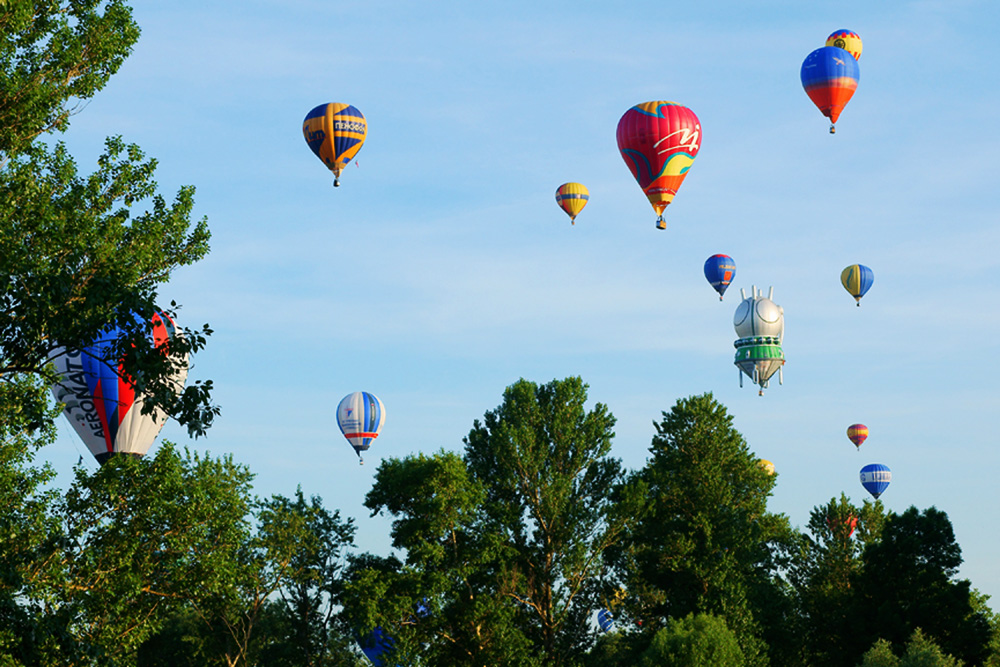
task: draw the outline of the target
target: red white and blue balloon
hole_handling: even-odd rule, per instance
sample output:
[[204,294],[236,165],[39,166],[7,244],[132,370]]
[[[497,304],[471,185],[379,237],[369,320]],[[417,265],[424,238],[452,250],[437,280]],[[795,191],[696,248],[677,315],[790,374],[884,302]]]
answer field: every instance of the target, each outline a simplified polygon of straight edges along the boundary
[[385,420],[385,410],[380,398],[368,392],[354,392],[344,397],[338,406],[337,415],[338,424],[344,436],[355,450],[362,464],[361,452],[368,450],[371,444],[378,436]]
[[[61,378],[51,387],[54,397],[64,405],[63,412],[83,442],[101,465],[116,454],[143,455],[147,452],[164,424],[167,416],[162,410],[156,409],[148,414],[143,414],[143,396],[136,393],[132,379],[125,374],[119,361],[111,358],[115,344],[122,332],[116,327],[110,327],[97,336],[94,342],[78,350],[63,348],[55,349],[51,360]],[[165,345],[179,333],[174,321],[164,313],[156,313],[151,319],[154,344],[158,347]],[[169,379],[180,393],[187,377],[187,361],[186,357]]]

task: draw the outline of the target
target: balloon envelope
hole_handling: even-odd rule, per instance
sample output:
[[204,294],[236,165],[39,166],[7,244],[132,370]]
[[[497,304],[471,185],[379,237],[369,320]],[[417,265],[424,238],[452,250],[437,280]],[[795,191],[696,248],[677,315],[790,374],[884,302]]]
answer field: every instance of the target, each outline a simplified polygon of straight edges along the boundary
[[864,488],[877,499],[887,488],[891,481],[891,470],[885,465],[876,463],[867,465],[860,470],[860,480]]
[[863,424],[857,423],[859,424],[853,424],[847,428],[847,437],[859,448],[863,442],[867,439],[869,432],[867,427]]
[[775,468],[774,463],[768,460],[762,459],[757,463],[767,474],[771,475],[775,475]]
[[338,424],[344,436],[355,450],[360,459],[361,452],[369,449],[371,442],[377,438],[385,420],[385,409],[380,399],[370,392],[355,392],[344,397],[338,406],[337,415]]
[[843,29],[833,32],[827,39],[825,45],[841,48],[849,52],[857,60],[859,60],[863,49],[862,40],[858,34],[849,30]]
[[831,120],[831,133],[844,108],[853,95],[858,85],[860,72],[856,59],[843,49],[832,46],[826,46],[812,52],[803,62],[800,73],[803,88],[822,114]]
[[303,122],[303,135],[310,149],[335,175],[335,185],[339,185],[339,178],[343,169],[362,147],[367,133],[366,119],[358,109],[350,105],[341,103],[328,103],[316,107],[309,112]]
[[717,254],[708,258],[704,265],[704,275],[713,288],[718,292],[720,301],[723,300],[723,295],[735,277],[736,268],[734,260],[727,255],[721,254]]
[[610,611],[606,609],[600,609],[597,617],[599,626],[602,632],[608,632],[614,628],[614,618]]
[[384,633],[381,627],[376,627],[372,632],[362,637],[358,637],[358,643],[362,651],[375,667],[384,667],[388,664],[383,660],[391,654],[395,642],[391,637]]
[[701,125],[695,113],[683,105],[667,101],[652,101],[633,106],[621,117],[617,129],[617,142],[622,157],[658,215],[657,227],[664,230],[666,225],[662,217],[665,207],[672,202],[700,150],[701,140]]
[[[56,400],[64,404],[63,412],[81,439],[98,461],[103,464],[112,456],[118,454],[145,455],[165,422],[166,414],[159,408],[148,414],[143,414],[143,396],[136,394],[133,381],[125,374],[118,361],[111,359],[115,344],[122,332],[118,327],[110,327],[97,336],[93,342],[79,350],[57,349],[52,361],[61,378],[51,387]],[[168,344],[169,340],[179,334],[174,321],[164,313],[157,313],[151,318],[154,344],[158,347]],[[187,376],[186,358],[169,379],[180,393]]]
[[874,278],[873,272],[869,267],[858,264],[847,266],[841,273],[841,282],[844,287],[855,299],[859,307],[860,305],[860,300],[869,290],[873,283]]
[[583,209],[589,200],[589,191],[583,184],[572,182],[562,184],[557,190],[555,197],[556,201],[559,206],[571,219],[571,224],[575,224],[575,218]]

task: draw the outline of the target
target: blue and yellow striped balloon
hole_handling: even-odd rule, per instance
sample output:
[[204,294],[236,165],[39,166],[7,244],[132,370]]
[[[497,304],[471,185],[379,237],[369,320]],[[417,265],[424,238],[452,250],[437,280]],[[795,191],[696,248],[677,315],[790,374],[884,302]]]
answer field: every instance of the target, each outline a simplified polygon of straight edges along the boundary
[[367,128],[366,119],[358,109],[350,105],[341,103],[328,103],[316,107],[308,113],[303,122],[303,134],[311,150],[333,173],[335,177],[334,186],[339,186],[339,178],[343,169],[361,148],[366,138]]
[[856,300],[858,306],[860,306],[860,300],[867,292],[873,284],[873,272],[869,267],[859,264],[854,264],[845,268],[841,274],[841,282],[844,287]]
[[582,183],[570,182],[562,185],[556,190],[555,198],[557,203],[571,219],[571,224],[575,224],[575,218],[583,209],[589,200],[589,191]]

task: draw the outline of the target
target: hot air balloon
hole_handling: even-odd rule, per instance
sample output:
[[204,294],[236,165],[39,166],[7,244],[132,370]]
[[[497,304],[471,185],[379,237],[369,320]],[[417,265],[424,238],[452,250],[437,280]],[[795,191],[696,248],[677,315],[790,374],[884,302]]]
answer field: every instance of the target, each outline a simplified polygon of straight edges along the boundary
[[721,302],[723,299],[723,295],[735,276],[736,269],[734,260],[727,255],[721,254],[717,254],[708,258],[704,265],[704,274],[707,280],[718,293]]
[[832,519],[828,517],[826,520],[828,526],[834,534],[846,533],[845,539],[852,536],[856,529],[858,521],[857,516],[849,515],[845,521],[835,518]]
[[557,190],[555,197],[556,201],[559,206],[571,219],[571,224],[575,224],[575,218],[583,209],[589,200],[589,191],[583,184],[572,182],[562,184]]
[[739,337],[734,343],[736,352],[734,364],[740,369],[740,387],[744,373],[760,388],[759,395],[763,396],[763,391],[768,385],[769,379],[778,372],[779,384],[783,382],[782,369],[785,362],[781,345],[784,331],[783,309],[772,301],[773,288],[769,291],[769,295],[766,299],[754,285],[750,298],[741,288],[742,300],[734,315],[734,327]]
[[623,158],[657,214],[657,228],[665,230],[666,224],[662,215],[666,206],[671,203],[699,151],[701,142],[701,128],[699,120],[692,110],[677,103],[665,101],[652,101],[634,106],[623,115],[617,126],[617,143]]
[[357,641],[362,651],[375,667],[386,667],[387,663],[384,660],[389,657],[393,650],[395,642],[392,638],[383,631],[381,627],[375,627],[373,631],[363,636],[358,636]]
[[303,122],[303,134],[311,150],[335,175],[334,187],[339,186],[339,178],[343,169],[361,148],[365,140],[367,131],[366,119],[358,109],[351,105],[340,103],[328,103],[316,107],[308,113]]
[[891,482],[891,471],[886,465],[875,463],[864,466],[860,472],[860,480],[864,488],[876,499],[884,492]]
[[849,52],[857,60],[859,60],[862,52],[862,41],[859,35],[849,30],[843,29],[833,32],[827,39],[825,45],[841,48]]
[[867,427],[863,424],[857,423],[848,427],[847,432],[848,438],[855,444],[856,448],[860,448],[861,444],[867,439],[869,432]]
[[597,616],[598,624],[602,632],[606,633],[610,631],[614,628],[614,618],[610,611],[602,608],[599,611]]
[[[147,452],[164,424],[167,415],[160,408],[143,415],[143,396],[136,393],[133,381],[124,372],[119,362],[111,358],[116,342],[123,332],[117,327],[110,327],[97,336],[95,341],[79,350],[60,348],[55,351],[52,361],[61,378],[51,388],[56,400],[64,404],[63,411],[72,426],[99,463],[103,464],[114,455],[125,454],[141,457]],[[165,346],[179,333],[175,323],[166,313],[157,313],[152,316],[152,334],[155,347]],[[186,357],[169,379],[180,394],[187,376]]]
[[874,279],[873,272],[869,267],[858,264],[847,266],[841,273],[841,281],[844,288],[855,298],[858,307],[860,305],[860,300],[868,291],[872,285]]
[[803,62],[800,73],[802,85],[810,98],[820,111],[831,120],[830,133],[836,133],[835,124],[844,108],[853,95],[858,85],[860,71],[856,59],[843,49],[833,46],[826,46],[812,52]]
[[762,459],[758,461],[758,465],[769,475],[775,475],[775,468],[774,463],[768,460]]
[[369,449],[371,442],[377,438],[385,420],[385,409],[380,399],[373,394],[366,392],[355,392],[344,397],[338,406],[337,415],[338,424],[343,434],[359,456],[360,464],[364,463],[361,452]]

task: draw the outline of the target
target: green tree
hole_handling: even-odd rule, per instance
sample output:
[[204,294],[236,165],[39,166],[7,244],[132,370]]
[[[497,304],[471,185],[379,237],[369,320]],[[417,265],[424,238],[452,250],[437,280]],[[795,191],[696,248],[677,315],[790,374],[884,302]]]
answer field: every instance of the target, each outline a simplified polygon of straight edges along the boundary
[[981,664],[989,657],[990,629],[988,616],[975,610],[970,581],[955,579],[962,560],[960,547],[956,541],[951,523],[945,513],[932,507],[922,512],[913,506],[901,514],[889,514],[879,540],[866,546],[863,558],[863,568],[857,579],[856,614],[859,621],[857,637],[863,650],[878,638],[883,638],[900,648],[918,627],[947,653],[970,664]]
[[900,659],[893,653],[891,643],[883,639],[879,639],[864,655],[859,667],[900,667]]
[[78,466],[73,487],[50,509],[61,525],[38,551],[30,585],[21,588],[20,610],[30,615],[35,631],[30,638],[31,646],[21,646],[21,655],[35,656],[27,664],[131,664],[142,641],[156,631],[169,612],[193,599],[216,594],[230,586],[235,553],[247,534],[246,516],[249,509],[249,472],[226,459],[217,460],[188,453],[181,458],[167,442],[152,459],[140,460],[129,457],[114,459],[91,475]]
[[353,519],[341,520],[339,511],[328,512],[317,495],[307,501],[299,488],[294,499],[274,495],[256,515],[260,524],[258,534],[266,551],[271,557],[280,554],[280,566],[272,569],[279,578],[278,594],[265,604],[261,634],[264,639],[259,655],[264,664],[293,664],[305,667],[321,667],[344,664],[337,655],[349,640],[338,631],[334,623],[336,607],[342,593],[342,577],[346,564],[347,550],[352,547],[355,531]]
[[[60,535],[59,521],[48,511],[58,497],[58,492],[46,486],[55,475],[50,465],[35,466],[36,446],[50,442],[55,437],[54,411],[44,409],[48,388],[36,379],[23,377],[0,383],[0,404],[9,407],[0,423],[0,585],[0,664],[38,664],[40,652],[34,637],[57,637],[64,630],[59,627],[46,627],[42,620],[42,584],[51,567],[52,541]],[[35,400],[20,402],[21,396],[35,394]]]
[[590,619],[599,602],[605,570],[603,553],[621,538],[636,509],[613,495],[623,476],[619,461],[609,456],[615,420],[601,403],[586,410],[587,386],[577,377],[539,385],[522,379],[505,390],[502,404],[475,424],[465,440],[465,457],[444,452],[383,461],[365,504],[374,512],[386,511],[393,515],[393,545],[405,552],[407,561],[395,570],[363,569],[349,586],[354,598],[353,622],[366,630],[380,625],[396,640],[401,651],[411,651],[429,664],[576,665],[594,640]]
[[860,630],[855,612],[855,582],[862,569],[862,553],[865,546],[878,541],[885,518],[885,512],[880,501],[865,501],[861,508],[855,507],[843,493],[840,498],[812,510],[808,524],[809,535],[804,536],[801,551],[793,564],[791,578],[797,594],[801,610],[803,651],[810,665],[848,666],[856,664],[857,656],[843,649]]
[[38,135],[53,130],[65,130],[74,106],[91,97],[103,87],[129,54],[140,33],[126,4],[117,0],[5,0],[0,6],[0,65],[5,73],[0,79],[0,155],[7,156],[23,152]]
[[[125,331],[113,354],[122,357],[125,373],[135,381],[138,390],[149,395],[145,408],[162,407],[197,435],[202,434],[219,410],[210,400],[211,382],[193,383],[178,398],[168,376],[189,351],[200,349],[211,330],[206,326],[172,343],[167,354],[152,347],[149,322],[135,323],[133,312],[148,318],[161,305],[156,289],[176,268],[195,262],[207,253],[209,235],[206,222],[191,223],[194,188],[182,187],[171,204],[156,193],[155,160],[146,160],[138,147],[110,138],[93,174],[83,177],[62,144],[48,145],[36,140],[43,132],[66,129],[73,105],[99,92],[130,51],[139,34],[128,7],[119,1],[77,0],[8,0],[0,11],[0,210],[0,381],[25,389],[12,381],[27,375],[51,384],[48,362],[60,348],[84,345],[108,325],[119,324]],[[25,391],[0,407],[0,413],[40,399],[35,392]],[[137,214],[132,210],[144,204],[150,208]]]
[[880,639],[865,653],[859,667],[962,667],[962,661],[944,653],[938,645],[918,628],[910,637],[905,646],[905,650],[901,658],[896,656],[892,650],[892,644],[886,640]]
[[651,644],[638,663],[638,667],[742,667],[745,663],[745,659],[736,637],[721,618],[708,614],[690,614],[682,619],[671,619],[664,628],[660,629],[654,637]]
[[647,507],[631,537],[628,550],[623,554],[622,566],[628,574],[629,604],[633,613],[643,620],[645,632],[655,632],[671,618],[682,618],[692,613],[710,613],[721,617],[737,636],[748,664],[764,664],[767,659],[760,618],[765,599],[772,606],[784,596],[772,579],[778,569],[775,544],[793,538],[786,517],[769,514],[765,506],[775,479],[763,469],[733,424],[728,411],[709,394],[680,399],[657,426],[648,463],[638,474],[648,489]]
[[306,499],[300,488],[293,500],[279,495],[254,504],[253,514],[257,527],[253,534],[247,533],[229,561],[230,571],[223,587],[193,596],[165,620],[160,630],[144,642],[139,653],[139,664],[145,667],[173,665],[205,665],[286,664],[307,667],[330,667],[355,664],[349,644],[354,643],[333,624],[347,549],[353,545],[354,520],[341,521],[339,513],[326,510],[317,496]]

